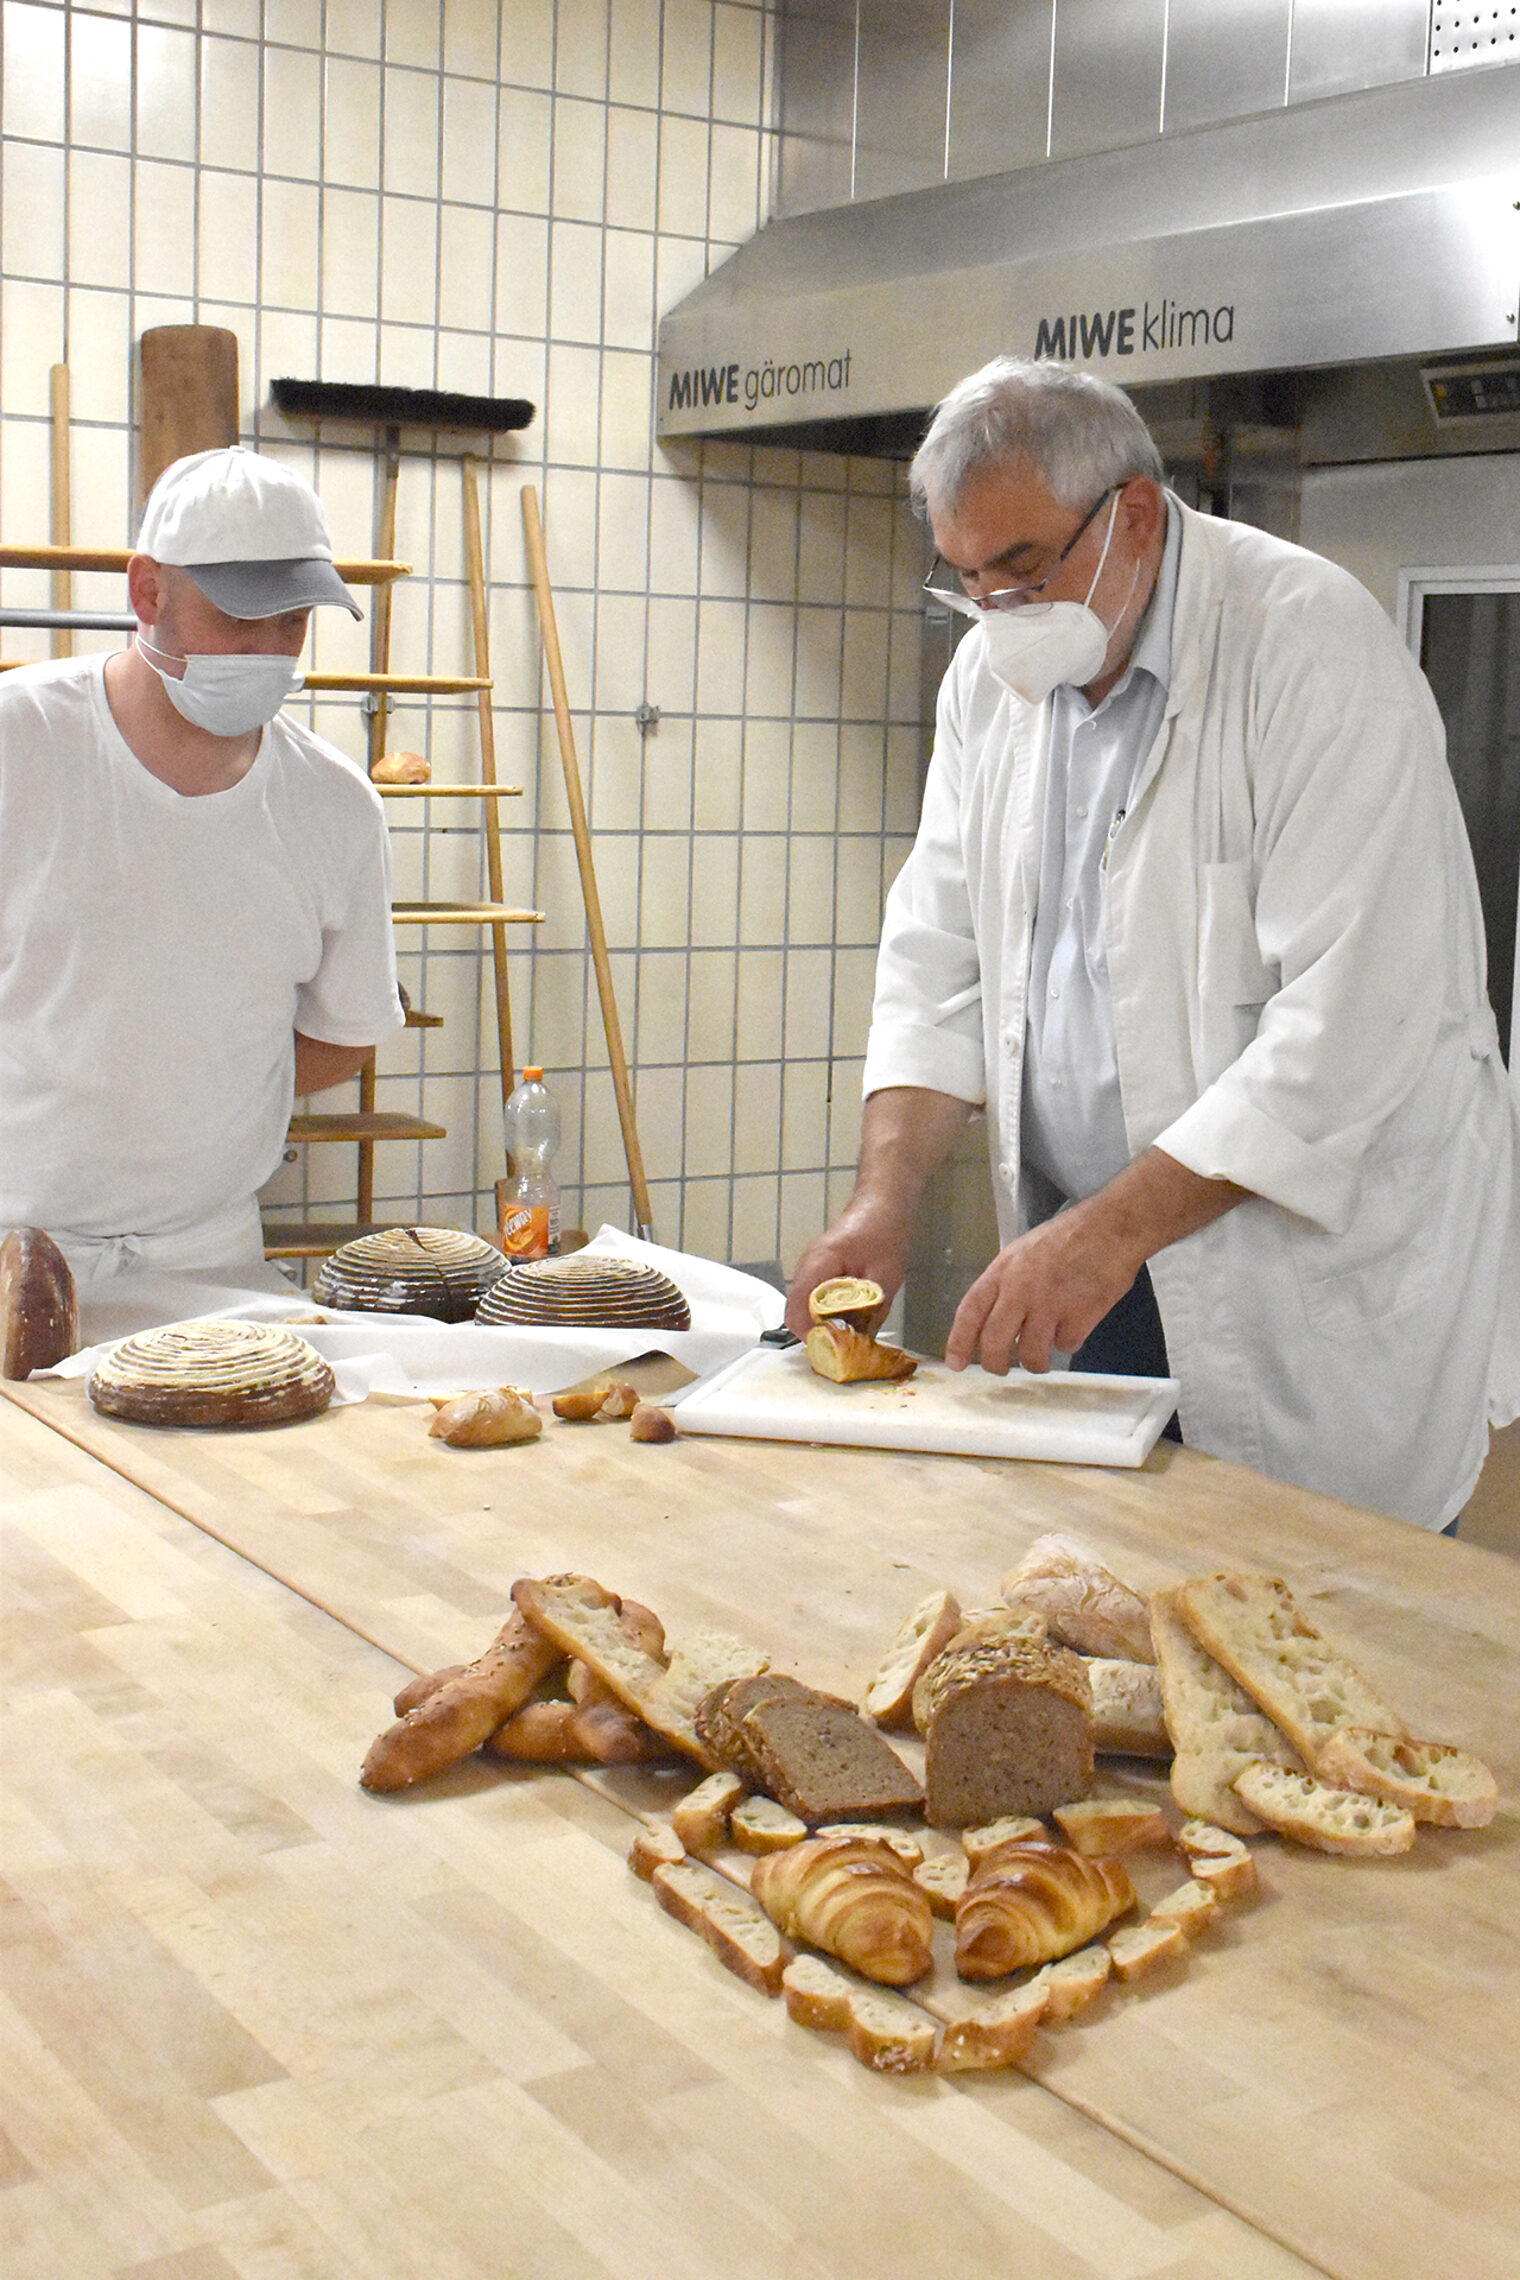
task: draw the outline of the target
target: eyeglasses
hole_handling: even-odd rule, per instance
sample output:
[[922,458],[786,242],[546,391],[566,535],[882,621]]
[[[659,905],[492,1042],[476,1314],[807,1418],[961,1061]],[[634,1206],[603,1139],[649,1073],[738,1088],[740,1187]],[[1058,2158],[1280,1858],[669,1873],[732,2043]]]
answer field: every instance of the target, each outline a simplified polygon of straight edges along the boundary
[[952,573],[937,552],[921,590],[924,599],[974,619],[991,610],[1012,611],[1032,605],[1066,561],[1106,501],[1124,485],[1118,483],[1103,490],[1043,577],[1033,582],[1024,582],[975,597],[967,594],[963,586],[935,581],[954,575],[961,577],[974,574]]

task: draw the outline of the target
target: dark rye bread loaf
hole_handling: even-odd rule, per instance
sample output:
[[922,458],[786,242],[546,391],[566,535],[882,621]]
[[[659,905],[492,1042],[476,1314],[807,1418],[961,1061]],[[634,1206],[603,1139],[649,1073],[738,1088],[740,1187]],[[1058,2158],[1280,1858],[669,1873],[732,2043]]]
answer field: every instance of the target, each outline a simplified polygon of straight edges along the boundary
[[34,1369],[46,1369],[70,1356],[79,1346],[78,1310],[73,1275],[61,1251],[45,1230],[25,1227],[9,1230],[0,1246],[0,1378],[24,1381]]
[[922,1804],[922,1786],[873,1726],[860,1717],[853,1705],[781,1673],[741,1677],[712,1689],[696,1709],[695,1722],[699,1734],[718,1759],[812,1827],[822,1821],[871,1819]]
[[1091,1793],[1094,1777],[1092,1697],[1086,1669],[1079,1655],[1045,1641],[1017,1638],[946,1649],[917,1683],[913,1713],[926,1742],[926,1818],[935,1826],[963,1827],[982,1824],[1006,1815],[1040,1815]]

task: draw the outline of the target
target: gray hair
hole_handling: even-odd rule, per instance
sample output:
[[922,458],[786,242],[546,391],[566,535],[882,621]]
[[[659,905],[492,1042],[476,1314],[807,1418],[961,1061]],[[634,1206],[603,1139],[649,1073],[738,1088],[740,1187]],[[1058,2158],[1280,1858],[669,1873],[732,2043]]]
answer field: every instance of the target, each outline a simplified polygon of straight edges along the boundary
[[921,514],[954,503],[972,476],[1010,461],[1034,474],[1062,506],[1078,511],[1106,490],[1136,475],[1163,481],[1162,461],[1151,435],[1127,396],[1114,385],[1060,363],[1000,356],[958,383],[939,405],[910,469],[910,495]]

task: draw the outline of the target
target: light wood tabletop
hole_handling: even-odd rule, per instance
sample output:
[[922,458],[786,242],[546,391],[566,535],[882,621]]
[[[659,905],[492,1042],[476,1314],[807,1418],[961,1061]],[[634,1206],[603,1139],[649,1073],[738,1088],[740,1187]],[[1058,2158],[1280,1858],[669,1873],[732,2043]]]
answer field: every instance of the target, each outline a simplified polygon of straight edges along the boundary
[[[463,1452],[427,1439],[425,1406],[373,1402],[260,1434],[148,1432],[96,1416],[77,1386],[34,1381],[0,1403],[11,1709],[5,1739],[8,2061],[0,2091],[0,2254],[6,2274],[175,2280],[684,2275],[1169,2275],[1171,2280],[1513,2276],[1520,2268],[1514,2117],[1520,2084],[1519,1573],[1514,1564],[1167,1447],[1135,1473],[698,1439],[640,1447],[620,1427],[554,1425],[527,1448]],[[1176,1969],[1039,2038],[1023,2072],[901,2081],[874,2076],[725,1972],[625,1869],[630,1814],[660,1789],[649,1774],[522,1774],[476,1761],[400,1800],[364,1796],[353,1777],[405,1669],[468,1658],[488,1644],[517,1575],[579,1569],[657,1608],[672,1639],[703,1621],[739,1630],[810,1681],[855,1693],[902,1615],[935,1583],[982,1602],[1036,1534],[1076,1533],[1141,1588],[1226,1562],[1281,1571],[1417,1731],[1466,1744],[1495,1765],[1505,1803],[1488,1831],[1425,1831],[1404,1860],[1350,1863],[1259,1840],[1262,1897],[1230,1914]]]

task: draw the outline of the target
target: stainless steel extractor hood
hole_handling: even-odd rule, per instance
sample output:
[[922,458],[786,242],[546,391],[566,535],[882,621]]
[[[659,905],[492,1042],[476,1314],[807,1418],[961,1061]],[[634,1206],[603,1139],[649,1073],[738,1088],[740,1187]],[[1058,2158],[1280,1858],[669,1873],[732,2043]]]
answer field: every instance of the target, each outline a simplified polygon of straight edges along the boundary
[[663,439],[692,435],[910,452],[926,412],[960,376],[999,351],[1060,356],[1132,388],[1515,347],[1520,331],[1520,63],[1407,81],[1108,152],[773,222],[668,314],[659,329],[657,431]]

